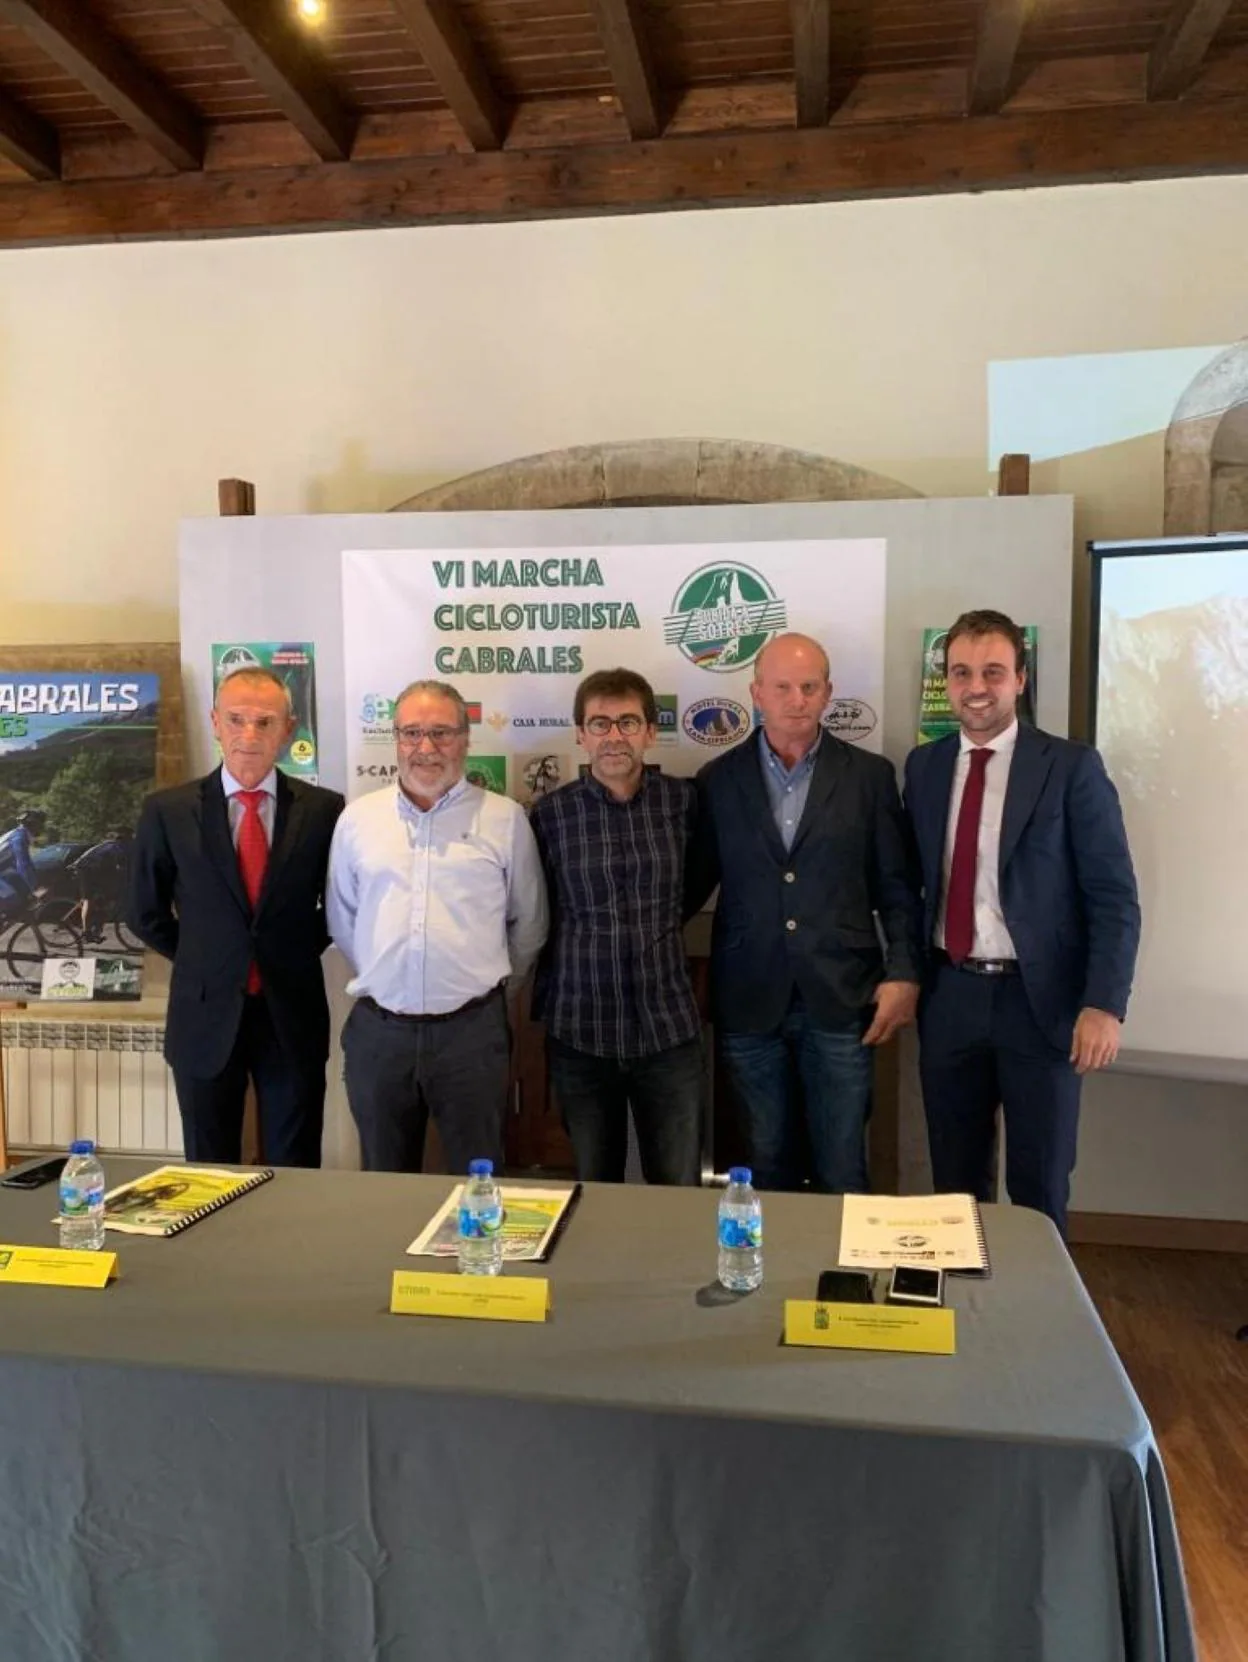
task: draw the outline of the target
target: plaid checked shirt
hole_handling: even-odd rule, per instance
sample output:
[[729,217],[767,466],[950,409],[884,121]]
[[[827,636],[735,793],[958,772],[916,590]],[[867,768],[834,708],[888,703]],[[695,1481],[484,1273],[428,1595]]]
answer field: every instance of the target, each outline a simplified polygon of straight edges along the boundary
[[694,782],[647,769],[635,797],[621,803],[589,775],[538,800],[530,816],[549,889],[553,924],[537,972],[533,1012],[561,1042],[596,1056],[623,1059],[650,1055],[681,1045],[700,1035],[700,1024],[687,969],[683,935],[684,870],[697,810]]

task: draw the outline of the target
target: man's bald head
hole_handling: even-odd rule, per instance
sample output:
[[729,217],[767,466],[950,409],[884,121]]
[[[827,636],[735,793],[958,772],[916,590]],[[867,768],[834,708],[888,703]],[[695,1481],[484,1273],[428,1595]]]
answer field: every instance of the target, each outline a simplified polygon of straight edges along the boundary
[[774,654],[790,667],[799,660],[802,668],[806,668],[812,655],[822,665],[822,678],[830,681],[830,664],[826,651],[814,638],[797,632],[790,632],[775,636],[755,657],[754,674],[756,682],[762,679],[764,664]]
[[827,655],[820,643],[808,636],[793,632],[777,636],[756,656],[751,693],[755,705],[761,715],[766,736],[777,753],[794,758],[808,750],[818,737],[820,720],[832,693]]

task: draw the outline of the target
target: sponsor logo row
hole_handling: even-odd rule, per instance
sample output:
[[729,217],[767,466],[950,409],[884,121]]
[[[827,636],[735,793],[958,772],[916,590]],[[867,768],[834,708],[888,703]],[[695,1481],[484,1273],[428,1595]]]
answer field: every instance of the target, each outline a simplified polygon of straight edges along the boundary
[[[483,755],[471,751],[465,762],[465,776],[469,782],[485,790],[504,795],[512,788],[518,800],[527,805],[570,780],[577,768],[564,756],[551,753],[537,753],[526,755]],[[393,781],[398,772],[397,763],[390,762],[358,763],[355,770],[356,778],[380,784]]]
[[[738,742],[760,724],[758,713],[728,698],[702,698],[686,706],[681,716],[676,694],[662,693],[655,695],[658,708],[658,742],[677,743],[682,732],[691,741],[710,748],[725,748]],[[833,698],[822,718],[824,728],[848,742],[860,742],[871,735],[878,724],[875,710],[861,698]],[[470,726],[484,725],[500,736],[505,730],[571,732],[574,725],[570,717],[515,715],[493,709],[485,716],[480,701],[467,703]],[[369,742],[392,742],[392,705],[384,697],[370,694],[363,700],[360,713],[360,735]]]
[[[525,806],[588,770],[585,762],[551,750],[509,755],[479,754],[474,750],[466,757],[465,772],[468,781],[497,794],[513,793]],[[757,726],[757,717],[735,701],[707,699],[696,701],[685,709],[681,725],[688,738],[709,748],[725,748],[738,742]],[[826,729],[854,743],[868,736],[876,726],[875,712],[863,701],[850,699],[833,700],[823,719]],[[380,784],[393,780],[398,770],[393,759],[356,765],[356,777]],[[669,722],[666,734],[660,723],[660,741],[674,738]]]

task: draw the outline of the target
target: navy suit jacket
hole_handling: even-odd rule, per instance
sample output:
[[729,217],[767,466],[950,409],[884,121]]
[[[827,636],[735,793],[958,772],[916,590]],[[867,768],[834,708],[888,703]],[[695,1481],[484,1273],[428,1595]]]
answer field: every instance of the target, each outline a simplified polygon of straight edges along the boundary
[[815,762],[804,811],[790,850],[786,854],[762,777],[758,733],[708,764],[699,772],[699,814],[690,866],[692,907],[700,906],[718,883],[720,892],[712,929],[711,986],[715,1021],[726,1032],[763,1033],[776,1029],[788,1009],[795,987],[816,1025],[846,1024],[871,1003],[882,979],[920,981],[920,907],[917,880],[892,764],[824,733]]
[[212,1079],[226,1066],[239,1028],[249,966],[254,958],[261,972],[266,1002],[284,1052],[305,1065],[324,1064],[329,1049],[329,1016],[320,957],[328,943],[323,901],[330,842],[344,799],[338,793],[278,774],[273,843],[254,917],[246,898],[230,828],[219,768],[206,777],[147,797],[137,831],[128,922],[139,938],[173,962],[164,1052],[173,1069]]
[[[1140,936],[1140,913],[1135,878],[1118,796],[1096,750],[1020,723],[1007,784],[999,849],[999,883],[1002,911],[1017,954],[1023,984],[1036,1021],[1054,1045],[1068,1049],[1079,1010],[1090,1006],[1123,1018],[1128,1002]],[[905,800],[918,848],[923,877],[925,942],[932,942],[940,899],[949,808],[960,739],[957,733],[911,751],[905,766]]]

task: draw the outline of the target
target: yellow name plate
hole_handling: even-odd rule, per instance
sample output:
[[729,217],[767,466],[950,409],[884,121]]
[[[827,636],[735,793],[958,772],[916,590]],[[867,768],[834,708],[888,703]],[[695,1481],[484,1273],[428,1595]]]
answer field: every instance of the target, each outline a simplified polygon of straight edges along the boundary
[[473,1318],[506,1321],[545,1322],[550,1307],[550,1292],[548,1279],[521,1277],[509,1278],[400,1270],[393,1273],[390,1313]]
[[784,1341],[786,1345],[860,1349],[950,1355],[955,1353],[955,1313],[951,1309],[786,1300],[784,1307]]
[[117,1253],[109,1251],[92,1251],[0,1244],[0,1283],[30,1284],[84,1288],[103,1288],[117,1275]]

